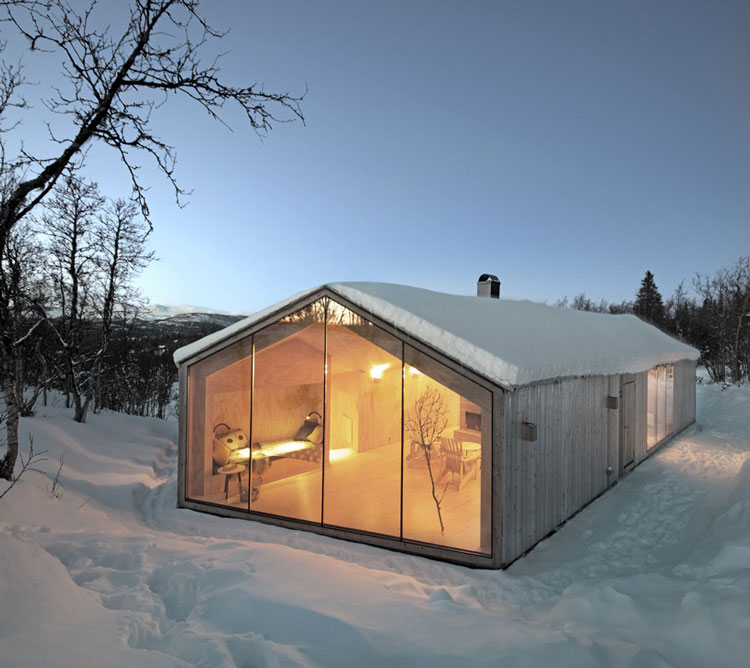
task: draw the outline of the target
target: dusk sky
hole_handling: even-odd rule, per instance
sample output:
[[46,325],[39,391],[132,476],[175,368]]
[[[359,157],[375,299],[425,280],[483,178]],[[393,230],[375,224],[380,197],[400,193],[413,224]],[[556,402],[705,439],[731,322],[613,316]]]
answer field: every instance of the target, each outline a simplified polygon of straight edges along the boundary
[[[302,107],[308,123],[279,124],[261,143],[234,109],[224,115],[234,132],[210,120],[199,107],[174,99],[159,110],[155,128],[177,151],[179,184],[194,191],[185,209],[176,208],[168,183],[149,167],[143,170],[149,181],[154,228],[150,244],[160,258],[139,279],[139,288],[153,303],[200,305],[224,311],[252,312],[306,288],[333,281],[386,281],[470,295],[481,272],[499,275],[504,296],[551,302],[583,292],[592,299],[631,300],[648,268],[665,298],[697,272],[712,273],[750,253],[750,4],[746,2],[625,1],[489,2],[235,2],[205,3],[205,13],[218,26],[232,29],[221,45],[224,78],[237,85],[263,81],[268,91],[307,92]],[[112,150],[92,150],[89,170],[109,196],[127,195],[127,180]]]

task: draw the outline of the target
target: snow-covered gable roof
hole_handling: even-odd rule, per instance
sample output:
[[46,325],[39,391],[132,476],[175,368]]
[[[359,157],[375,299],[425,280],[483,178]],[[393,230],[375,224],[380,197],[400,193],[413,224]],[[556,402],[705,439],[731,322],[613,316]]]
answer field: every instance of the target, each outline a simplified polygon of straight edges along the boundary
[[665,334],[632,315],[614,315],[586,312],[523,301],[446,294],[408,286],[384,283],[351,282],[329,284],[303,292],[176,351],[174,360],[179,363],[261,320],[276,311],[326,288],[503,387],[510,388],[559,377],[636,373],[652,368],[658,364],[700,357],[697,350]]

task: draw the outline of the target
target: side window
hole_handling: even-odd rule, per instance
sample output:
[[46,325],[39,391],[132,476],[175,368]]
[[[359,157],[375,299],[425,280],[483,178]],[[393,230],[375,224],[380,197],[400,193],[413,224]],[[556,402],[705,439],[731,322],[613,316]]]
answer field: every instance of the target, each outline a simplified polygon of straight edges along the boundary
[[328,391],[325,471],[324,482],[324,523],[398,537],[400,533],[401,481],[401,409],[402,375],[401,342],[372,323],[331,300],[328,311],[327,344],[327,371]]
[[249,477],[246,463],[242,462],[242,448],[247,448],[250,425],[252,361],[250,336],[189,367],[188,374],[187,476],[187,497],[236,508],[247,509]]
[[403,539],[448,546],[469,551],[491,553],[491,393],[408,345],[405,350],[404,401],[404,454]]
[[325,304],[321,299],[254,334],[254,361],[251,446],[252,487],[249,510],[314,522],[321,522],[323,441],[324,426]]
[[648,372],[647,383],[647,449],[650,449],[663,440],[673,432],[674,394],[674,364],[656,366]]

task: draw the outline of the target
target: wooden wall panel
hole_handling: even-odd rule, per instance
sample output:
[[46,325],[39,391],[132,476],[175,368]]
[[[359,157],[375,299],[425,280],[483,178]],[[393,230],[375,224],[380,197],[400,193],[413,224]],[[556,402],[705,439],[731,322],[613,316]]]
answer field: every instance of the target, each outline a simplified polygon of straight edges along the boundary
[[[402,399],[401,382],[401,373],[394,369],[384,374],[382,379],[375,381],[367,374],[360,374],[357,392],[359,411],[359,451],[371,450],[382,446],[401,441],[401,403]],[[450,401],[451,397],[447,396],[449,403],[458,403]]]
[[309,384],[292,386],[256,388],[253,400],[253,419],[251,439],[253,443],[292,438],[303,424],[306,416],[312,411],[316,411],[322,414],[323,408],[323,382],[315,384]]
[[360,417],[359,398],[360,376],[364,375],[361,370],[332,376],[328,388],[326,439],[328,451],[345,448],[350,448],[359,451],[359,433]]
[[[193,498],[208,496],[220,490],[224,481],[213,475],[212,459],[213,427],[217,422],[228,422],[234,426],[249,426],[234,423],[243,415],[249,417],[249,382],[251,370],[251,341],[248,337],[190,367],[185,375],[188,391],[185,406],[188,411],[185,419],[187,485],[186,496]],[[228,418],[220,417],[217,411],[220,403],[210,395],[216,391],[226,395],[231,408],[220,413]]]
[[688,360],[684,360],[675,364],[674,387],[674,431],[678,432],[688,425],[695,421],[695,372],[696,366],[694,361]]
[[647,434],[648,430],[647,417],[647,398],[648,372],[644,371],[636,374],[628,375],[627,378],[633,378],[635,382],[635,461],[636,465],[647,456]]
[[[502,435],[502,561],[505,565],[522,554],[583,506],[616,481],[619,462],[619,411],[607,408],[607,395],[618,396],[619,376],[561,379],[548,383],[532,385],[504,395]],[[525,441],[520,438],[522,421],[536,424],[537,441]]]

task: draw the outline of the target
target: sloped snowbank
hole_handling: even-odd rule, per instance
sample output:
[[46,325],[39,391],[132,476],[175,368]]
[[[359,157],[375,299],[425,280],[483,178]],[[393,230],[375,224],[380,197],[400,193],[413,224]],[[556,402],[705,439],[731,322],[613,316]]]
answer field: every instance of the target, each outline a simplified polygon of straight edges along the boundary
[[[44,475],[29,472],[0,504],[0,663],[4,666],[429,666],[562,666],[725,667],[745,665],[750,634],[750,388],[699,387],[699,422],[505,572],[478,571],[319,536],[176,509],[176,426],[172,423],[113,414],[92,416],[90,425],[76,425],[62,409],[42,408],[38,417],[22,420],[22,443],[33,433],[36,448],[49,450]],[[64,451],[61,498],[50,497],[51,480]]]

